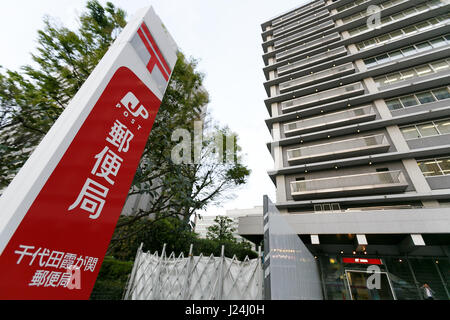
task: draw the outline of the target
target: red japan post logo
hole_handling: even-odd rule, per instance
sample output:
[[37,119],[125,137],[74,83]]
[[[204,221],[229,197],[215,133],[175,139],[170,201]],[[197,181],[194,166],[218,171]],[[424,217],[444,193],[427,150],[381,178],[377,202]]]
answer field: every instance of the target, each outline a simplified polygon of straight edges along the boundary
[[168,81],[171,73],[171,69],[164,58],[149,30],[145,23],[142,23],[140,27],[137,32],[142,42],[150,55],[150,58],[146,66],[149,72],[153,74],[155,66],[157,67],[166,81]]

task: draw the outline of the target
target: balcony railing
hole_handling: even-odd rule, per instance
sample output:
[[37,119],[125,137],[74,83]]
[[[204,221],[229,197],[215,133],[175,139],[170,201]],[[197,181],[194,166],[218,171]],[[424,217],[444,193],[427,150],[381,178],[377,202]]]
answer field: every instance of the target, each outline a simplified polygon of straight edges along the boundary
[[306,107],[311,104],[318,103],[337,98],[340,99],[344,99],[355,94],[355,93],[359,91],[364,90],[363,85],[359,82],[354,83],[339,87],[308,95],[298,98],[291,100],[286,101],[281,103],[281,107],[283,111],[295,108],[302,107]]
[[336,48],[329,51],[318,54],[305,59],[303,59],[293,63],[289,63],[286,65],[282,66],[277,69],[278,75],[291,71],[298,68],[303,67],[310,64],[319,62],[320,61],[329,59],[334,56],[341,55],[348,52],[344,46],[343,46]]
[[317,31],[330,26],[334,26],[336,24],[331,20],[325,22],[310,28],[307,28],[306,30],[299,32],[296,33],[287,37],[274,41],[274,45],[276,49],[277,48],[281,45],[289,41],[291,41],[304,36],[312,33],[317,32]]
[[356,123],[362,121],[366,118],[370,118],[374,119],[377,115],[371,105],[367,105],[369,106],[360,107],[343,111],[336,112],[324,115],[284,124],[284,131],[286,136],[290,136],[301,133],[312,131],[319,127],[323,129],[339,126],[346,124]]
[[316,196],[329,196],[332,194],[336,194],[336,195],[348,193],[353,194],[369,194],[383,191],[396,192],[404,191],[408,186],[401,171],[397,170],[398,171],[391,171],[371,173],[322,178],[318,179],[298,181],[291,182],[291,193],[294,198],[307,198]]
[[277,61],[280,60],[284,59],[291,55],[313,47],[318,46],[326,42],[336,38],[336,39],[340,39],[340,36],[338,32],[335,32],[328,35],[302,44],[291,49],[286,50],[275,55]]
[[322,10],[313,15],[309,15],[303,19],[288,24],[280,28],[273,31],[273,37],[277,37],[280,33],[285,32],[295,27],[299,26],[317,18],[318,17],[325,15],[326,15],[330,12],[327,10]]
[[320,80],[324,81],[325,79],[330,78],[336,75],[336,76],[354,69],[353,63],[350,62],[345,64],[311,74],[292,80],[286,82],[280,83],[279,88],[281,93],[283,93],[293,89],[294,88],[307,83]]
[[357,156],[369,153],[384,152],[388,150],[390,145],[386,138],[382,133],[377,135],[374,135],[357,138],[348,139],[344,140],[309,146],[287,150],[287,159],[290,164],[299,164],[307,162],[334,159],[344,156]]
[[281,17],[272,21],[272,26],[274,26],[283,22],[310,9],[317,7],[324,4],[324,1],[318,1],[320,2],[316,2],[309,5],[296,10],[295,11]]

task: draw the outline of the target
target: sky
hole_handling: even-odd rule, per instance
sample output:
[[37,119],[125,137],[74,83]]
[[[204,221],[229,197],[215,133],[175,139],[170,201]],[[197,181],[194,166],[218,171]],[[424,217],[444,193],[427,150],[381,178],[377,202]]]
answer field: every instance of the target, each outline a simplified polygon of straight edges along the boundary
[[[306,0],[113,0],[111,2],[126,11],[128,20],[138,9],[151,5],[159,16],[185,55],[199,60],[198,70],[205,74],[204,86],[210,95],[210,103],[208,109],[214,119],[222,125],[226,125],[239,136],[239,142],[244,154],[243,161],[252,171],[247,184],[234,192],[236,198],[224,202],[219,206],[209,206],[204,214],[223,214],[230,209],[244,209],[262,205],[262,197],[266,194],[275,201],[275,187],[267,173],[275,165],[265,144],[272,139],[264,121],[269,117],[264,102],[267,96],[263,86],[265,79],[263,73],[261,23],[277,15],[306,3]],[[78,26],[77,18],[85,9],[86,0],[19,0],[9,1],[1,0],[0,5],[0,39],[2,44],[0,52],[0,66],[17,71],[21,66],[32,63],[30,53],[35,51],[37,44],[37,30],[43,28],[43,17],[47,15],[58,19],[67,27],[74,29]],[[107,2],[100,0],[103,5]]]

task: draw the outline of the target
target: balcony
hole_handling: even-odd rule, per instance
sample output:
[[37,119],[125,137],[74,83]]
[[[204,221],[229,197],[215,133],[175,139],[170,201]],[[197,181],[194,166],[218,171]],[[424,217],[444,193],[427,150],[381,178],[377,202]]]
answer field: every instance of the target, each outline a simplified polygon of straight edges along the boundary
[[274,41],[274,45],[277,50],[280,45],[287,43],[285,42],[288,42],[293,41],[297,39],[305,36],[309,34],[314,33],[320,30],[328,27],[335,26],[335,23],[332,21],[327,21],[325,22],[320,24],[302,31],[281,39]]
[[401,171],[387,171],[385,172],[367,173],[361,174],[341,176],[291,182],[291,195],[295,200],[335,196],[358,195],[371,194],[389,192],[401,192],[405,191],[408,185]]
[[314,8],[324,4],[324,1],[319,1],[303,7],[288,14],[274,20],[273,19],[272,26],[275,26],[291,18],[301,14],[306,11]]
[[273,36],[276,37],[281,33],[288,31],[303,24],[307,23],[321,16],[324,16],[329,14],[329,10],[323,10],[316,13],[317,14],[310,15],[298,21],[290,23],[284,26],[273,31]]
[[307,49],[309,50],[314,48],[325,44],[335,40],[341,40],[340,36],[338,32],[333,32],[333,33],[311,41],[303,43],[302,44],[290,49],[288,49],[275,55],[276,60],[279,61],[286,59]]
[[287,150],[287,159],[290,165],[316,162],[337,159],[347,157],[351,157],[377,153],[383,153],[388,151],[390,145],[386,138],[382,133],[377,135],[374,135],[357,138],[349,139],[322,144],[314,145],[293,149]]
[[346,55],[347,51],[345,47],[342,46],[337,48],[303,59],[293,63],[289,63],[278,68],[277,72],[279,76],[288,72],[293,72],[308,65],[322,61]]
[[374,120],[377,115],[371,105],[360,107],[343,111],[336,112],[316,117],[284,124],[284,132],[287,137],[310,132],[317,130],[323,130],[351,124]]
[[286,101],[281,103],[281,107],[283,111],[287,111],[306,108],[315,104],[331,102],[332,101],[345,99],[359,94],[364,93],[364,86],[359,82],[354,83],[339,87],[300,97],[295,99]]
[[292,80],[285,82],[279,84],[280,93],[284,93],[293,90],[297,89],[307,83],[315,82],[320,81],[325,81],[338,76],[342,76],[347,75],[354,72],[355,69],[352,62],[350,62],[345,64],[311,74]]

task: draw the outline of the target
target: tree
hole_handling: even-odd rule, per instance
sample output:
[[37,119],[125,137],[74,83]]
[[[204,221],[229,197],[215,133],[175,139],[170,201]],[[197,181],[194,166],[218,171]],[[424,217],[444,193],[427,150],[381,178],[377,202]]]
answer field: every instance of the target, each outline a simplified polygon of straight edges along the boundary
[[207,228],[207,238],[212,240],[216,240],[220,242],[229,241],[233,242],[235,239],[233,233],[237,230],[234,226],[234,221],[226,216],[217,216],[214,220],[214,224]]
[[67,106],[70,100],[80,88],[125,25],[126,13],[109,2],[103,7],[96,1],[87,1],[87,12],[80,15],[80,27],[77,33],[59,25],[55,20],[48,17],[44,18],[45,28],[38,31],[38,44],[37,53],[32,55],[32,59],[37,64],[37,69],[29,65],[22,67],[22,72],[7,70],[0,72],[0,164],[0,190],[6,187],[28,158],[33,150]]

